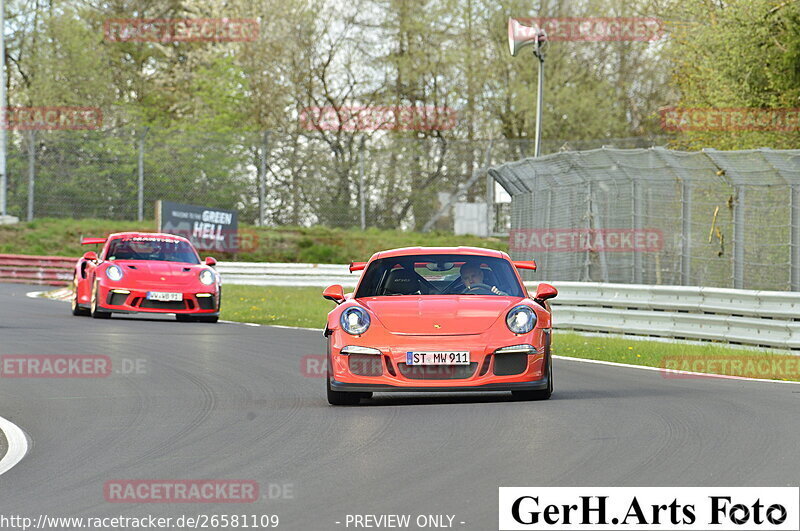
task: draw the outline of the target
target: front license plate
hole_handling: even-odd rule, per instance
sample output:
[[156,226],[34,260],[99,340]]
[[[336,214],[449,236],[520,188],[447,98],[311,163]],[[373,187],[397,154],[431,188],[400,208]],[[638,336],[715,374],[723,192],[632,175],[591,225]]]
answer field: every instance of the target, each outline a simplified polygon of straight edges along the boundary
[[183,301],[183,293],[159,292],[147,292],[147,300],[167,302],[178,301]]
[[470,365],[470,355],[469,351],[422,351],[413,352],[409,351],[407,354],[407,365]]

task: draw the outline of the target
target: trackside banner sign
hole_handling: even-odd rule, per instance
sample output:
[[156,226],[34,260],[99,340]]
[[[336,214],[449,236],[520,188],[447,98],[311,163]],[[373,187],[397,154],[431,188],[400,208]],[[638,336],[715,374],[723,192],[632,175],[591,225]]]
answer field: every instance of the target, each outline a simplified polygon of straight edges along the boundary
[[164,233],[179,235],[187,238],[200,250],[214,250],[224,252],[237,252],[240,246],[238,236],[238,216],[236,211],[176,203],[169,201],[159,201],[156,208],[159,230]]
[[592,488],[570,487],[499,487],[499,527],[501,531],[524,530],[577,530],[597,531],[691,530],[704,531],[795,530],[800,529],[800,489],[796,487],[764,487],[744,488],[706,487]]

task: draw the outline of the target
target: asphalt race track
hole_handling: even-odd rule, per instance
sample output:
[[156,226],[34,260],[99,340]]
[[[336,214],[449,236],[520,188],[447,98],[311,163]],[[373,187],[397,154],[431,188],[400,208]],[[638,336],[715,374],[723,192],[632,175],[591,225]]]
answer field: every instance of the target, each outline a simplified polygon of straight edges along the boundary
[[[67,516],[177,516],[183,514],[278,514],[282,530],[343,530],[346,514],[451,514],[456,529],[484,530],[497,529],[498,486],[797,486],[800,479],[797,439],[800,420],[800,385],[712,379],[665,379],[659,372],[555,360],[555,395],[547,402],[515,402],[507,394],[410,396],[382,395],[360,407],[336,408],[327,405],[322,378],[303,375],[301,357],[325,352],[321,332],[234,324],[177,323],[172,319],[120,318],[102,321],[70,316],[68,304],[24,296],[37,287],[0,284],[0,354],[108,354],[116,371],[104,378],[0,378],[0,415],[20,426],[32,439],[30,452],[18,465],[0,477],[0,514]],[[263,499],[249,504],[130,504],[105,502],[103,485],[111,479],[249,479],[258,481]]]

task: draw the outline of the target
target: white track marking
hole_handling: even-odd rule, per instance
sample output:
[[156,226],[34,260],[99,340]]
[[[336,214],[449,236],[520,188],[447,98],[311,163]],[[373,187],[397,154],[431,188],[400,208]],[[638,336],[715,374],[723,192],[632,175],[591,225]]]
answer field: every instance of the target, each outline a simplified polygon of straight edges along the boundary
[[65,288],[53,290],[47,291],[37,291],[27,292],[26,296],[30,298],[43,298],[51,300],[61,301],[65,302],[71,300],[72,296],[72,291]]
[[24,432],[17,426],[3,417],[0,417],[0,429],[4,434],[8,444],[8,449],[5,455],[0,461],[0,475],[5,473],[21,461],[25,456],[29,449],[28,439]]
[[[676,370],[668,370],[672,374],[698,376],[721,379],[774,383],[793,384],[800,384],[798,381],[792,381],[776,380],[753,378],[706,373]],[[659,367],[636,365],[605,361],[569,357],[557,355],[552,356],[556,359],[620,367],[654,371],[667,371]],[[223,321],[236,324],[245,324],[249,326],[268,326],[276,328],[290,329],[320,332],[321,329],[288,326],[282,325],[260,325],[252,323],[241,323],[229,321]]]
[[671,374],[698,376],[719,379],[723,379],[749,381],[788,384],[800,384],[800,382],[796,381],[775,380],[725,375],[668,369],[657,367],[628,364],[598,360],[570,357],[557,355],[553,355],[553,358],[563,360],[620,367],[663,372],[667,372]]
[[[698,376],[713,378],[761,382],[789,384],[800,384],[798,381],[791,381],[764,379],[696,372],[675,370],[669,369],[670,373],[675,374]],[[656,371],[666,371],[660,367],[654,367],[580,358],[553,355],[553,358],[586,363],[590,363],[627,368]],[[660,340],[664,342],[707,344],[701,341],[670,340],[669,338],[651,338],[606,334],[583,333],[576,332],[581,335],[600,337],[623,337],[627,339],[644,340]],[[323,329],[279,325],[263,325],[255,323],[220,320],[221,323],[232,324],[238,324],[253,327],[267,326],[275,328],[290,329],[319,332]],[[741,345],[725,345],[726,347],[733,348],[768,350],[772,349],[762,349]],[[27,296],[34,298],[45,292],[29,292]]]
[[276,328],[290,329],[301,330],[318,332],[322,332],[325,331],[321,328],[317,328],[297,327],[293,326],[277,325],[264,325],[266,326],[270,326]]
[[259,327],[263,326],[276,328],[289,329],[310,331],[321,332],[324,330],[320,328],[314,328],[300,327],[281,325],[272,325],[243,322],[231,321],[225,320],[221,320],[218,322],[229,324],[235,324],[248,326],[255,327]]

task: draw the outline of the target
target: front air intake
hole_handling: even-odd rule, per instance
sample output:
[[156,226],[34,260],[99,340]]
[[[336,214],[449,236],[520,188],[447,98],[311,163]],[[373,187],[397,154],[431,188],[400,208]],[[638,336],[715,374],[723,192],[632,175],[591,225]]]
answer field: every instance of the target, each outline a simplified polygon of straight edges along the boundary
[[398,368],[401,374],[408,379],[423,380],[441,380],[464,379],[469,378],[474,375],[478,365],[478,362],[473,362],[468,365],[430,365],[424,366],[410,365],[403,363],[398,363]]
[[493,371],[496,376],[506,376],[519,374],[523,372],[527,369],[528,359],[528,353],[504,353],[494,355],[494,362]]
[[350,354],[348,357],[349,368],[352,373],[359,376],[381,376],[383,373],[382,356],[358,354]]

